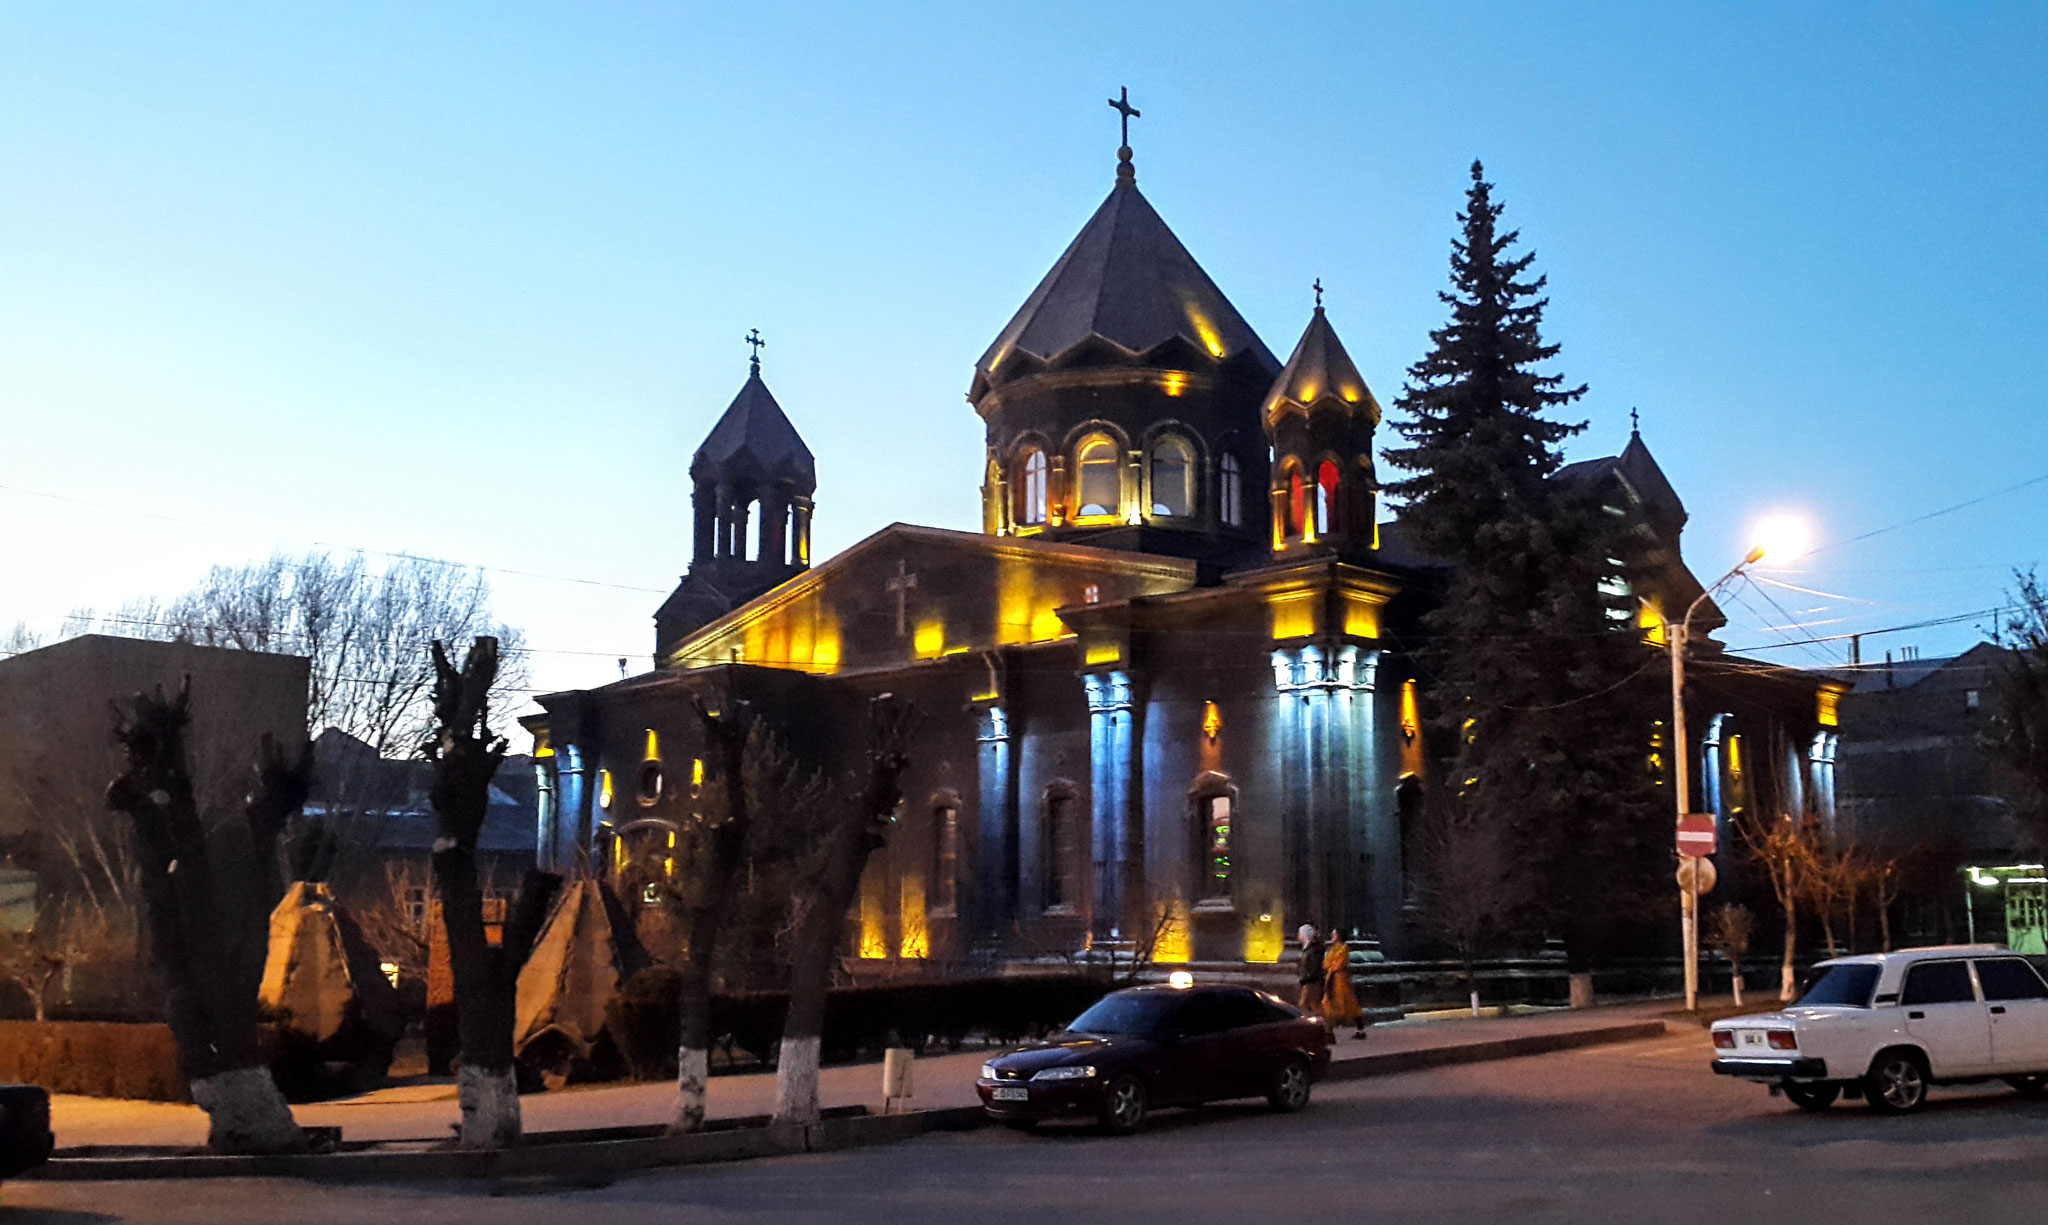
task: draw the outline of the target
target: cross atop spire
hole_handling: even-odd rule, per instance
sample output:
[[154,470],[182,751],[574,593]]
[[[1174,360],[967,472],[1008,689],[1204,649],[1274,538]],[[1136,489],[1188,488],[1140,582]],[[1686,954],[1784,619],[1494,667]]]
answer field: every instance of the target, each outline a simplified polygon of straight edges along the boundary
[[751,371],[757,375],[760,368],[759,350],[766,344],[759,334],[758,328],[751,329],[743,340],[753,348],[750,357]]
[[1119,183],[1135,183],[1135,175],[1132,159],[1132,151],[1129,145],[1129,119],[1142,115],[1140,111],[1128,103],[1128,87],[1120,87],[1120,93],[1118,98],[1108,100],[1108,105],[1120,113],[1122,142],[1118,150],[1117,178]]
[[1638,411],[1633,405],[1630,411],[1632,427],[1632,433],[1639,434],[1640,426],[1640,421]]
[[1315,306],[1317,310],[1321,310],[1323,305],[1322,299],[1323,295],[1323,289],[1319,277],[1313,282],[1313,287],[1315,299]]

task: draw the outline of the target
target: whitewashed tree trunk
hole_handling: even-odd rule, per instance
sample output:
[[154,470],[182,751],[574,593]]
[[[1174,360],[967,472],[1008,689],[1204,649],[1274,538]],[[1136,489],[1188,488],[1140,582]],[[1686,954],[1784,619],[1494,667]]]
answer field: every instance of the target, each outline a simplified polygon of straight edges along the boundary
[[818,1035],[797,1037],[784,1037],[781,1042],[778,1064],[777,1088],[778,1092],[774,1121],[779,1124],[810,1124],[820,1118],[819,1076],[822,1038]]
[[1481,1008],[1479,994],[1474,988],[1469,994],[1471,1015],[1476,1018],[1481,1015]]
[[681,1047],[678,1053],[678,1101],[670,1130],[676,1132],[693,1132],[701,1129],[706,1116],[706,1092],[708,1076],[708,1051],[701,1048]]
[[1743,974],[1739,964],[1734,964],[1732,968],[1732,993],[1734,1005],[1739,1008],[1743,1005]]
[[1569,997],[1570,1007],[1574,1009],[1584,1009],[1592,1007],[1594,1002],[1593,976],[1589,973],[1574,973],[1569,976]]
[[476,1150],[509,1148],[518,1143],[522,1133],[522,1121],[515,1070],[509,1068],[496,1072],[464,1064],[458,1071],[458,1098],[461,1117],[459,1147]]
[[1794,998],[1795,986],[1795,962],[1796,922],[1793,910],[1788,905],[1786,919],[1783,956],[1781,969],[1780,1002],[1789,1002]]
[[246,1067],[191,1081],[191,1098],[209,1115],[209,1147],[218,1152],[243,1153],[269,1153],[293,1151],[304,1147],[305,1138],[267,1067]]

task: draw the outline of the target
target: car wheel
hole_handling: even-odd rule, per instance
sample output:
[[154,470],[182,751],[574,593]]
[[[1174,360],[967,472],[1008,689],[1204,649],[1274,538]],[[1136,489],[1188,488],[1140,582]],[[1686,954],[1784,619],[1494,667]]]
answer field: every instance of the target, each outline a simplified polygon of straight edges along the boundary
[[1917,1110],[1925,1103],[1927,1088],[1927,1069],[1921,1056],[1913,1050],[1896,1049],[1882,1052],[1874,1062],[1866,1078],[1865,1096],[1872,1108],[1882,1113],[1903,1114]]
[[1100,1120],[1103,1130],[1115,1134],[1128,1134],[1137,1130],[1144,1120],[1148,1105],[1147,1094],[1143,1083],[1132,1075],[1122,1075],[1111,1081],[1104,1091]]
[[1282,1063],[1273,1074],[1267,1095],[1267,1101],[1274,1110],[1282,1112],[1298,1112],[1308,1104],[1311,1091],[1311,1080],[1308,1065],[1301,1060],[1290,1058]]
[[1826,1110],[1840,1097],[1841,1087],[1835,1084],[1788,1084],[1783,1087],[1786,1097],[1802,1110],[1813,1112],[1821,1112]]
[[2040,1074],[2026,1074],[2002,1078],[2008,1085],[2024,1096],[2035,1097],[2048,1093],[2048,1075]]

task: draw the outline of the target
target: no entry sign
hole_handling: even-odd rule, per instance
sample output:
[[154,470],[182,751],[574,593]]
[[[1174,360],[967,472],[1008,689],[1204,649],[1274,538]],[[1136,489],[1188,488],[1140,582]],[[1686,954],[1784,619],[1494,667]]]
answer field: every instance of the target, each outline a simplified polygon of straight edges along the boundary
[[1688,814],[1678,818],[1676,838],[1678,855],[1686,857],[1704,857],[1713,855],[1717,848],[1715,821],[1713,814]]

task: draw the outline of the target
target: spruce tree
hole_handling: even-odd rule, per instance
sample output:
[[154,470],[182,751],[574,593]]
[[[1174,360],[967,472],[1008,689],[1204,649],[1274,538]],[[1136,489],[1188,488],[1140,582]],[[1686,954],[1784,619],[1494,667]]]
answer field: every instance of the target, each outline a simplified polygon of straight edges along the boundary
[[1655,865],[1656,795],[1648,761],[1656,691],[1651,654],[1634,631],[1634,610],[1623,578],[1639,552],[1640,530],[1606,488],[1559,479],[1562,442],[1584,427],[1549,416],[1586,392],[1539,368],[1560,351],[1541,337],[1545,277],[1530,275],[1535,254],[1513,252],[1519,235],[1499,228],[1502,209],[1476,161],[1451,261],[1450,322],[1431,333],[1432,350],[1413,366],[1398,407],[1411,416],[1397,427],[1410,445],[1385,452],[1390,464],[1413,475],[1388,487],[1406,500],[1400,520],[1418,547],[1449,566],[1441,605],[1425,619],[1431,640],[1422,652],[1439,777],[1431,781],[1472,820],[1505,828],[1517,850],[1510,869],[1526,878],[1501,887],[1531,900],[1527,927],[1564,936],[1574,971],[1587,969],[1596,934],[1641,906]]

